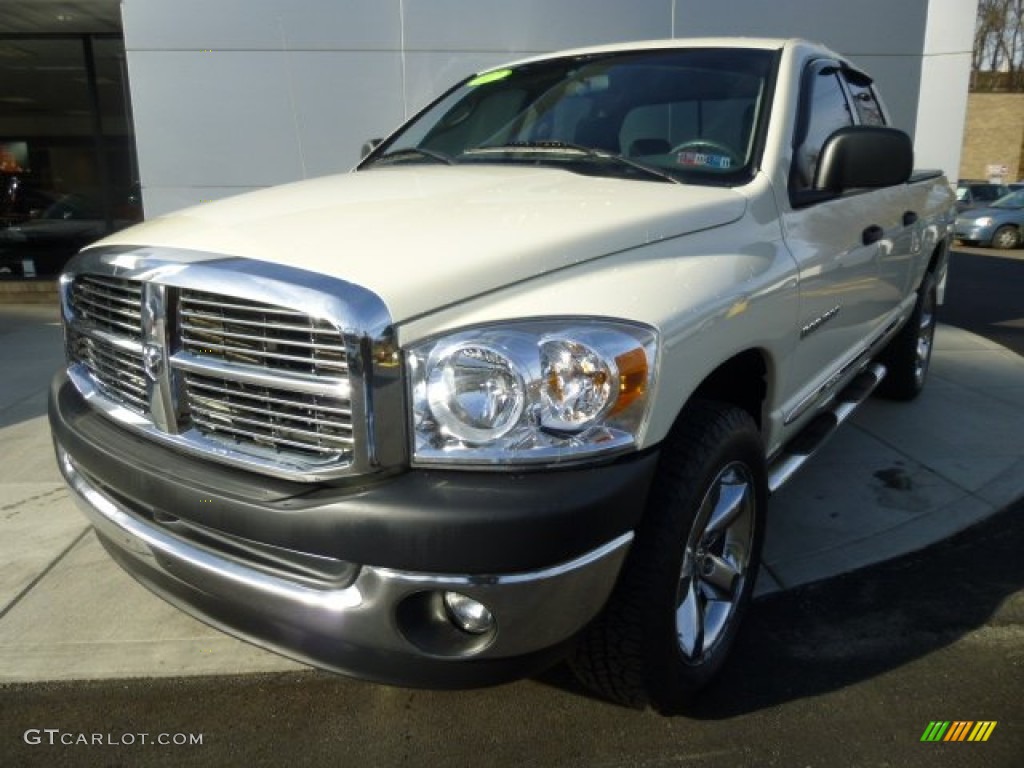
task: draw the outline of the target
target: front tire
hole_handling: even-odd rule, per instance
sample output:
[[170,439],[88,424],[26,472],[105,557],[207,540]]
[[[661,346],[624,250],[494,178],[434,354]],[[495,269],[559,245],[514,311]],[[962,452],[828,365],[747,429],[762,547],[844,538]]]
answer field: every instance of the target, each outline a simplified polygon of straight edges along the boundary
[[665,714],[677,713],[721,670],[753,593],[763,538],[767,487],[763,445],[754,421],[745,411],[724,403],[699,401],[688,404],[664,445],[657,474],[646,511],[620,580],[607,606],[582,637],[570,662],[582,683],[609,699],[637,708],[650,704]]
[[998,249],[1015,249],[1020,243],[1020,234],[1017,228],[1011,225],[1002,225],[993,234],[991,242],[992,247]]

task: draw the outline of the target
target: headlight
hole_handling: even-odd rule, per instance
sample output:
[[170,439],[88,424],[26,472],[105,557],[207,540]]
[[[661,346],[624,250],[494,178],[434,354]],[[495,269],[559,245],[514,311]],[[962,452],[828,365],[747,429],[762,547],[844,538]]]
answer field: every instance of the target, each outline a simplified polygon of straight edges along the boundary
[[521,420],[526,400],[526,384],[511,355],[499,346],[466,341],[448,347],[439,354],[430,369],[426,382],[427,404],[443,430],[458,440],[470,443],[483,443],[493,441],[507,434]]
[[973,223],[975,226],[986,227],[990,226],[994,224],[994,219],[991,217],[981,217],[974,220]]
[[413,459],[418,463],[503,464],[565,461],[633,447],[645,422],[655,367],[656,335],[650,328],[611,320],[526,321],[465,331],[411,347],[406,356],[412,408]]

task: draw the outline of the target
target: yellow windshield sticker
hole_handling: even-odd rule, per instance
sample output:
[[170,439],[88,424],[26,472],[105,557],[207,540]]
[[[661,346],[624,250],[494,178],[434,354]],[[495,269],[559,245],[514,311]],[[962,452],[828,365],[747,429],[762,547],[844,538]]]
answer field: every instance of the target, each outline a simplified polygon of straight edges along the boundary
[[501,80],[507,77],[512,73],[512,69],[501,69],[479,75],[467,83],[467,87],[474,87]]

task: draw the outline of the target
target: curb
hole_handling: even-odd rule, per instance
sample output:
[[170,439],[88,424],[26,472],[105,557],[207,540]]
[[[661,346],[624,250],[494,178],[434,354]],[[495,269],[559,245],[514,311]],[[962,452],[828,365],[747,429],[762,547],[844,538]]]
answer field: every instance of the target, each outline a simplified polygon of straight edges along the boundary
[[11,279],[9,280],[0,280],[0,304],[56,304],[58,300],[57,283],[55,279]]

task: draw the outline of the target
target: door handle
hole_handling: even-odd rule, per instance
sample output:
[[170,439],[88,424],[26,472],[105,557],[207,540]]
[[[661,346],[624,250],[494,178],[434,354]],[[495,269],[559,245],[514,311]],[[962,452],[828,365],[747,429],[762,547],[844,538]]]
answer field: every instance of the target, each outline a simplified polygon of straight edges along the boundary
[[868,246],[881,240],[884,236],[884,231],[881,226],[873,225],[865,229],[862,234],[862,241],[865,246]]
[[919,219],[919,217],[917,213],[913,211],[906,211],[903,216],[903,227],[909,227],[917,223]]

